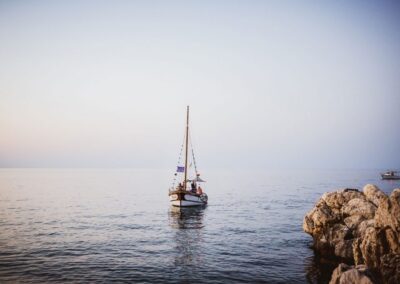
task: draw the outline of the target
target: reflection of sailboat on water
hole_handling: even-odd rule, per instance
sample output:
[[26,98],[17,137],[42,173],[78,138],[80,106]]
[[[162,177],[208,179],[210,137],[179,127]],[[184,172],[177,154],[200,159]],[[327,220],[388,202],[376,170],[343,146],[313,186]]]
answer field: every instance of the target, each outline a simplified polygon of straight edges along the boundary
[[175,228],[182,229],[201,229],[203,226],[204,206],[198,206],[196,207],[183,208],[175,207],[171,207],[170,212],[170,225]]
[[[185,166],[179,166],[181,154],[183,149],[183,145],[182,145],[177,168],[175,175],[174,181],[169,191],[169,195],[171,204],[178,207],[201,206],[207,204],[208,200],[207,194],[203,192],[202,188],[198,184],[205,181],[200,178],[200,175],[197,170],[196,163],[194,156],[193,146],[192,148],[192,162],[194,165],[195,175],[192,179],[188,179],[188,165],[189,131],[189,106],[187,106],[187,117],[186,121],[185,142]],[[175,185],[176,177],[179,173],[184,173],[183,181],[176,188]],[[191,187],[189,190],[187,186],[191,182]]]
[[183,274],[192,275],[200,267],[198,264],[203,262],[204,245],[202,228],[204,227],[203,220],[205,211],[203,207],[199,206],[195,207],[177,207],[171,206],[169,213],[169,222],[171,227],[175,229],[174,238],[175,246],[174,250],[175,256],[174,265],[177,267],[181,267]]

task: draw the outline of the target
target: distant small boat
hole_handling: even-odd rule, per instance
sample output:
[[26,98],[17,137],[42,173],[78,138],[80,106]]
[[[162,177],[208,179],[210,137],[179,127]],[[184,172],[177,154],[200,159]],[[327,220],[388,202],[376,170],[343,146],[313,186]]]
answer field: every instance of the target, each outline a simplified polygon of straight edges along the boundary
[[[170,201],[173,206],[179,207],[202,206],[206,205],[208,202],[208,196],[198,184],[205,181],[200,178],[200,175],[197,171],[196,161],[194,157],[194,152],[192,146],[192,163],[190,163],[194,165],[195,175],[192,179],[188,179],[188,159],[189,137],[189,106],[187,106],[186,124],[185,139],[185,162],[184,166],[180,166],[180,157],[178,162],[177,169],[174,176],[175,176],[172,186],[169,191],[169,195]],[[180,182],[175,188],[175,183],[178,173],[184,173],[182,182]],[[181,146],[181,153],[183,149],[183,145]],[[188,183],[190,183],[190,188],[188,188]]]
[[383,180],[399,180],[400,178],[400,173],[396,171],[388,171],[384,173],[381,173],[381,176]]

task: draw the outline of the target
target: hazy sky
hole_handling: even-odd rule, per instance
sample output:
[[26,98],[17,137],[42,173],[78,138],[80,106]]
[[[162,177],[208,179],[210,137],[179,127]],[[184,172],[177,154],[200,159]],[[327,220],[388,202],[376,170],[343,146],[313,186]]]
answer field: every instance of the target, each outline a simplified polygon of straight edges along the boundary
[[0,1],[0,167],[123,167],[174,168],[182,139],[186,104],[191,106],[193,138],[200,168],[400,168],[400,5],[398,1]]

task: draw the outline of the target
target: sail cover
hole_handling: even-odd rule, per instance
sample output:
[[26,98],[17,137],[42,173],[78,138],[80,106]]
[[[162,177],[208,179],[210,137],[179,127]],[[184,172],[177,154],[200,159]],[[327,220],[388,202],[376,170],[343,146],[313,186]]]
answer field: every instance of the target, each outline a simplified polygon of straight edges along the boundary
[[206,181],[202,179],[198,176],[197,177],[193,179],[189,179],[186,181],[190,182],[194,182],[192,181],[197,182],[206,182]]

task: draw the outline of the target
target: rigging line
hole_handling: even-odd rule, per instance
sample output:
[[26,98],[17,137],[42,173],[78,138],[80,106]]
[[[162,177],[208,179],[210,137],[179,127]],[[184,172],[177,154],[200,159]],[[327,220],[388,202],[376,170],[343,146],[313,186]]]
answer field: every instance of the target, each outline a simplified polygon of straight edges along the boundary
[[181,160],[183,148],[185,140],[185,137],[183,137],[183,141],[182,142],[180,151],[178,159],[177,165],[178,167]]
[[197,166],[195,158],[193,146],[192,141],[192,137],[190,131],[189,133],[190,143],[192,155],[193,162],[195,170],[196,176],[198,175]]
[[[179,165],[181,160],[183,148],[185,140],[185,133],[183,136],[183,140],[182,142],[180,151],[177,163],[177,168]],[[175,186],[177,172],[175,172],[174,175],[171,187],[172,187],[172,190]]]

